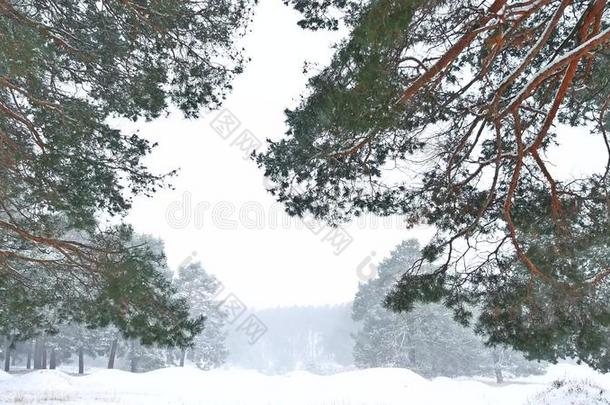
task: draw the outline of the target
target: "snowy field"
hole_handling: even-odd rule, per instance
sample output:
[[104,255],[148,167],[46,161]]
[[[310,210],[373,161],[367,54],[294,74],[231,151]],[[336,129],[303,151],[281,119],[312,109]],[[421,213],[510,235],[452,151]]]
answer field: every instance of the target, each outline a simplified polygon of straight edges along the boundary
[[[85,376],[73,376],[60,371],[44,370],[14,375],[0,374],[0,404],[169,404],[302,405],[382,405],[386,404],[415,405],[467,405],[520,405],[585,405],[610,404],[608,394],[603,388],[610,389],[610,375],[601,375],[583,366],[558,365],[551,367],[545,375],[513,380],[501,386],[487,380],[438,378],[427,380],[405,369],[372,369],[341,373],[329,376],[319,376],[305,372],[295,372],[281,376],[267,376],[254,371],[232,370],[201,371],[193,368],[169,368],[138,374],[117,370],[96,370]],[[577,384],[552,383],[565,378],[581,382]],[[592,388],[586,384],[597,385]]]

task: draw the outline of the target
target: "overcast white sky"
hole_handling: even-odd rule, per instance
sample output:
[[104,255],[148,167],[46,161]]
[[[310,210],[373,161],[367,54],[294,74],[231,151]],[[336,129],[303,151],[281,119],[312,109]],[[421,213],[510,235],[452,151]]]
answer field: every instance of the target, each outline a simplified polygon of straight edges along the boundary
[[[186,121],[178,114],[139,126],[141,135],[160,144],[148,161],[154,170],[181,169],[174,181],[175,190],[158,192],[153,198],[138,198],[127,219],[139,232],[152,234],[164,239],[170,267],[174,268],[197,252],[195,259],[201,261],[208,272],[215,275],[250,308],[296,305],[343,303],[352,300],[359,281],[358,268],[364,273],[368,272],[367,259],[375,264],[402,240],[413,237],[427,240],[432,233],[427,229],[407,230],[396,217],[389,224],[353,223],[344,227],[353,241],[338,256],[330,241],[323,240],[327,229],[317,234],[293,221],[288,227],[282,224],[286,217],[270,195],[265,191],[262,173],[233,143],[245,129],[263,142],[265,138],[278,139],[285,133],[283,109],[295,104],[305,87],[302,64],[306,61],[318,62],[323,66],[333,53],[329,46],[339,37],[333,33],[314,33],[302,30],[296,25],[297,14],[277,0],[263,0],[256,9],[254,24],[245,41],[245,46],[252,61],[234,83],[234,89],[225,106],[242,124],[225,140],[211,128],[210,123],[219,113],[214,111],[198,120]],[[594,161],[596,169],[604,150],[585,134],[567,131],[564,135],[567,147],[563,171],[585,171]]]
[[[353,240],[339,256],[330,241],[324,240],[326,229],[317,234],[293,220],[289,227],[281,223],[287,219],[281,208],[265,190],[262,173],[252,161],[243,158],[244,154],[233,141],[246,129],[263,142],[265,138],[278,139],[285,133],[283,109],[295,104],[305,87],[304,61],[326,63],[332,54],[330,46],[338,37],[336,33],[314,33],[302,30],[296,24],[297,14],[277,0],[263,0],[256,9],[255,20],[245,41],[246,52],[252,59],[245,71],[234,83],[234,90],[225,105],[242,123],[226,141],[211,128],[210,123],[219,113],[214,111],[198,120],[185,120],[178,114],[139,126],[141,135],[160,144],[148,161],[154,170],[168,170],[179,167],[181,171],[172,182],[176,190],[159,192],[152,198],[138,198],[126,220],[140,232],[152,234],[164,239],[170,267],[176,267],[195,252],[207,271],[215,275],[248,306],[256,308],[295,305],[343,303],[352,300],[358,284],[358,266],[375,252],[370,263],[376,263],[399,242],[416,234],[405,230],[397,217],[388,224],[349,224],[345,229]],[[366,265],[361,273],[369,271]]]

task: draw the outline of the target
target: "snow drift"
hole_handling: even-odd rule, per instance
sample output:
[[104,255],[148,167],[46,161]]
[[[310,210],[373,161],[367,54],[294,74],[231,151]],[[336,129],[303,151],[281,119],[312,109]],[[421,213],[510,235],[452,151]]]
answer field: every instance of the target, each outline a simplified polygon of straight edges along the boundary
[[[552,366],[546,375],[514,380],[501,385],[495,384],[491,379],[449,378],[426,379],[407,369],[367,369],[322,376],[303,371],[271,376],[254,371],[236,369],[204,371],[194,368],[169,368],[137,374],[119,370],[95,370],[86,376],[76,376],[53,370],[43,370],[10,376],[0,376],[0,404],[30,403],[87,404],[147,404],[266,405],[272,404],[305,405],[404,405],[407,401],[411,405],[521,405],[566,405],[609,405],[606,393],[610,385],[610,379],[583,366]],[[571,382],[586,377],[589,384]]]
[[587,380],[555,380],[549,389],[537,395],[527,403],[529,405],[610,405],[610,396],[604,388]]

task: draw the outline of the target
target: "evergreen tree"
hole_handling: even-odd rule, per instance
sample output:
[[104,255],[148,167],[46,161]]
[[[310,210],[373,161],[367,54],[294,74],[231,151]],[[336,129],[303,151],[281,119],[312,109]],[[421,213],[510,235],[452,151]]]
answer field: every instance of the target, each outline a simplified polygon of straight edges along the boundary
[[87,308],[81,310],[75,320],[97,328],[115,325],[126,339],[139,339],[143,345],[158,345],[162,347],[188,347],[203,328],[203,316],[191,317],[187,299],[178,295],[176,288],[172,284],[171,273],[167,265],[162,241],[145,236],[131,236],[130,242],[131,246],[122,258],[120,267],[113,267],[105,285]]
[[[230,88],[231,79],[242,70],[244,58],[233,42],[244,32],[254,2],[246,0],[182,1],[164,0],[158,1],[32,0],[0,1],[0,176],[0,264],[2,288],[25,282],[37,297],[48,291],[47,280],[58,278],[52,304],[60,307],[104,307],[86,320],[104,325],[113,322],[127,335],[143,334],[144,340],[174,340],[187,341],[184,337],[163,337],[178,326],[193,329],[184,316],[187,311],[183,304],[172,299],[171,285],[156,274],[153,256],[143,247],[131,247],[131,231],[124,226],[103,226],[96,221],[101,215],[122,216],[129,210],[134,195],[150,195],[167,183],[168,174],[154,174],[142,162],[154,146],[137,134],[124,132],[109,124],[111,118],[150,120],[159,117],[174,104],[188,117],[196,117],[201,109],[218,107]],[[19,312],[25,312],[26,298],[19,297],[24,306]],[[145,325],[152,325],[148,333],[144,333]]]
[[492,1],[350,0],[307,1],[287,0],[305,15],[301,25],[308,28],[336,28],[343,23],[349,28],[349,37],[339,45],[330,65],[310,79],[307,95],[298,107],[287,112],[287,138],[269,144],[269,151],[256,157],[272,183],[271,191],[293,216],[308,213],[334,224],[370,212],[380,215],[403,215],[410,226],[424,223],[435,227],[437,234],[422,250],[423,257],[407,268],[387,304],[396,311],[410,311],[418,301],[444,303],[463,324],[474,318],[467,305],[475,304],[483,310],[477,326],[491,334],[492,342],[505,343],[527,351],[532,357],[552,360],[573,355],[602,370],[608,370],[606,333],[610,323],[610,305],[607,292],[610,282],[610,213],[609,209],[610,161],[595,173],[578,178],[556,178],[550,164],[560,167],[566,162],[549,160],[548,151],[559,142],[558,124],[589,129],[601,148],[610,151],[608,129],[610,6],[605,0],[539,1],[496,0]]
[[178,269],[175,286],[180,295],[188,301],[190,308],[191,316],[205,318],[203,331],[194,339],[193,347],[186,349],[186,353],[181,353],[180,365],[184,363],[184,355],[198,367],[206,370],[221,365],[226,359],[228,352],[225,344],[226,334],[225,326],[227,316],[219,307],[220,303],[216,299],[222,288],[221,283],[213,276],[207,274],[200,263],[196,262],[183,266]]
[[4,371],[10,371],[10,357],[13,353],[17,343],[30,339],[37,335],[40,329],[44,327],[45,316],[41,303],[36,301],[37,296],[30,295],[26,285],[21,284],[12,279],[4,278],[0,278],[0,294],[3,298],[0,307],[0,336],[4,337],[3,353],[4,359]]
[[102,351],[97,342],[100,334],[98,330],[87,328],[85,325],[73,323],[69,324],[61,325],[53,335],[47,338],[46,344],[48,349],[53,356],[55,364],[49,368],[53,368],[60,362],[76,358],[78,373],[84,375],[85,367],[85,356],[92,357],[99,355]]
[[126,354],[126,369],[132,372],[143,372],[165,367],[167,366],[165,354],[165,351],[158,347],[147,345],[142,345],[139,341],[131,339],[122,343],[127,347]]
[[526,361],[521,355],[500,348],[494,349],[486,348],[481,338],[475,335],[474,331],[461,325],[454,320],[451,311],[437,304],[419,304],[410,312],[405,314],[393,313],[383,306],[386,295],[392,289],[404,270],[420,256],[420,247],[417,241],[409,240],[398,245],[388,258],[383,261],[378,268],[378,277],[361,284],[353,304],[353,319],[361,323],[361,327],[355,336],[354,357],[357,367],[399,367],[408,368],[422,375],[429,377],[437,376],[496,375],[501,383],[502,367],[514,375],[524,374],[528,375],[540,370],[540,366]]
[[[130,245],[130,249],[122,253],[119,262],[108,262],[110,276],[102,280],[85,272],[77,278],[62,272],[52,274],[33,265],[27,269],[28,277],[36,280],[37,285],[21,284],[14,278],[0,278],[0,286],[10,292],[0,306],[0,332],[14,343],[35,338],[37,343],[34,358],[35,368],[41,368],[46,353],[53,354],[56,363],[76,354],[82,362],[85,355],[92,356],[108,353],[117,334],[116,328],[123,338],[141,340],[146,346],[155,344],[165,347],[189,347],[204,325],[202,317],[191,317],[188,303],[185,298],[179,297],[171,281],[171,275],[164,256],[162,241],[143,235],[133,235],[130,229],[125,229],[120,244]],[[99,286],[102,281],[108,284]]]

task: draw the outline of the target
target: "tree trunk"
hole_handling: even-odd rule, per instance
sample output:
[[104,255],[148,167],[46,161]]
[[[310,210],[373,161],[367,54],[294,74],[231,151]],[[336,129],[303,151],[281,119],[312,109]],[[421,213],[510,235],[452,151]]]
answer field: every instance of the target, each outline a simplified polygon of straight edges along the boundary
[[496,378],[498,384],[502,384],[504,382],[500,361],[500,357],[498,352],[494,349],[493,353],[494,367],[495,374]]
[[50,352],[50,355],[49,368],[54,370],[55,368],[56,370],[56,353],[54,348],[52,348]]
[[186,354],[186,349],[182,349],[181,351],[180,366],[180,367],[184,367],[185,360]]
[[41,352],[42,354],[40,338],[35,339],[34,348],[34,369],[41,369],[42,362],[41,361]]
[[82,347],[80,347],[78,351],[78,363],[79,373],[80,375],[84,374],[84,351]]
[[9,372],[10,370],[10,349],[5,353],[4,364],[4,370],[5,372]]
[[113,369],[114,367],[115,360],[118,343],[118,339],[115,338],[112,342],[108,362],[108,369]]
[[137,372],[137,362],[135,346],[135,342],[132,340],[130,344],[130,350],[129,354],[130,360],[130,371],[134,373]]
[[32,359],[33,347],[34,343],[33,343],[29,345],[28,344],[27,356],[26,369],[31,369],[32,365]]
[[10,358],[11,348],[11,341],[7,336],[5,339],[4,365],[4,370],[5,372],[9,372],[11,363],[10,361],[11,357]]
[[47,351],[43,340],[43,344],[41,350],[42,351],[41,356],[41,360],[42,362],[41,367],[42,369],[46,369],[47,367]]
[[497,381],[498,384],[502,384],[504,381],[502,371],[502,370],[499,366],[495,368],[495,373]]

